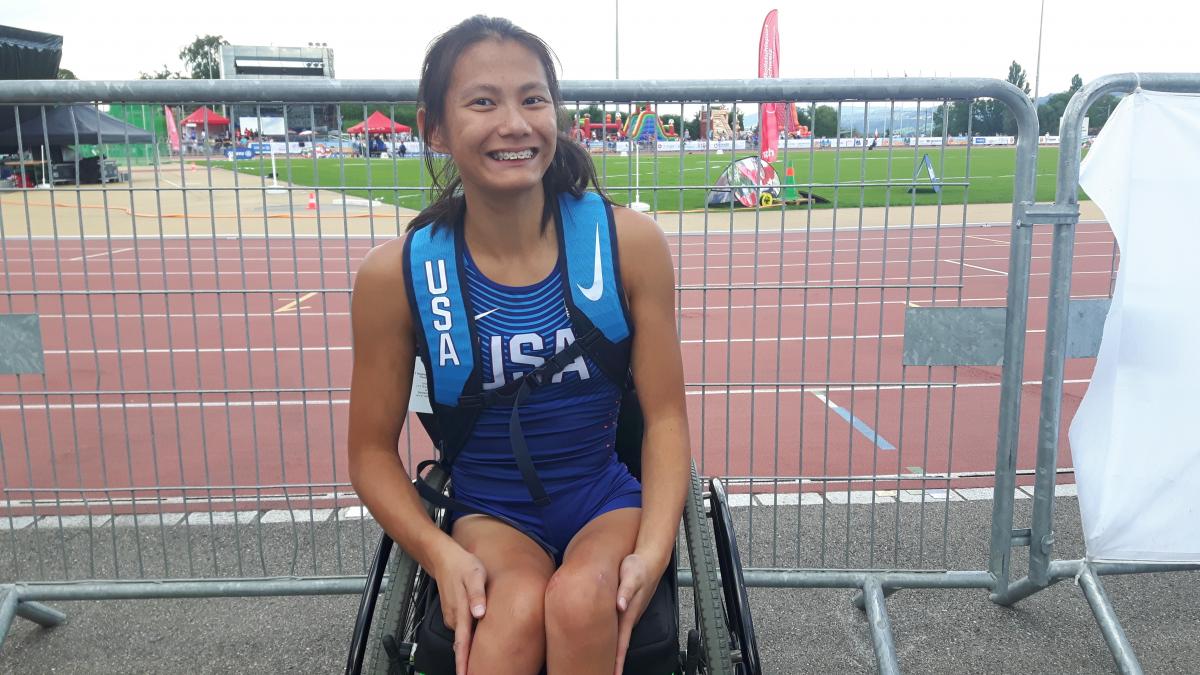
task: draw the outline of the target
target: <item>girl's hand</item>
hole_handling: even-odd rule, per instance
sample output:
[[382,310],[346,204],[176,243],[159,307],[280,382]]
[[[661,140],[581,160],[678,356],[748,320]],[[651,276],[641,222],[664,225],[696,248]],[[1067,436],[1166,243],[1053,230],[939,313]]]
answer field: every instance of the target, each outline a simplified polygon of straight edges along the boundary
[[471,648],[474,622],[482,618],[486,610],[485,586],[486,582],[486,570],[478,558],[461,547],[454,546],[447,556],[440,561],[434,574],[439,589],[442,614],[446,625],[454,631],[454,647],[457,675],[466,675]]
[[617,593],[618,627],[618,638],[615,668],[615,675],[621,674],[630,640],[632,630],[645,610],[657,586],[662,570],[655,574],[646,560],[635,552],[625,557],[621,564],[619,572],[619,584]]

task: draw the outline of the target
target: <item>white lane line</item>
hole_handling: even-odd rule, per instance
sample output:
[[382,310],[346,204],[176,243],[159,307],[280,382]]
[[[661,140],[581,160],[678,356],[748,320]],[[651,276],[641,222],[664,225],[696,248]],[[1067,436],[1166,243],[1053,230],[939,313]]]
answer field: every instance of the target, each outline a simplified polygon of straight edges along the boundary
[[[813,238],[809,241],[788,239],[781,243],[776,239],[732,242],[712,240],[706,243],[690,241],[671,245],[673,254],[688,256],[754,255],[757,250],[762,253],[810,254],[837,252],[874,252],[886,250],[893,251],[924,250],[938,248],[929,244],[911,244],[902,237],[852,239],[847,235],[836,249],[811,247],[833,244],[832,240]],[[167,245],[156,236],[150,242],[134,249],[142,253],[141,261],[145,263],[161,260],[183,261],[244,260],[251,262],[266,262],[266,248],[255,244],[226,245],[225,240],[216,240],[217,247],[200,243],[214,240],[210,237],[195,237],[192,244],[183,246]],[[296,239],[270,247],[275,260],[296,253],[295,260],[329,261],[349,257],[354,262],[371,249],[370,242],[359,243],[344,239],[339,246],[322,245],[314,246],[315,240],[303,239],[298,235]],[[55,261],[67,252],[79,239],[72,238],[56,247],[32,246],[30,250],[34,261]],[[1107,230],[1102,238],[1084,239],[1085,233],[1077,233],[1075,248],[1100,245],[1110,247],[1116,244]],[[963,235],[997,243],[993,244],[965,244],[964,248],[992,249],[999,245],[1009,246],[1009,242],[975,235]],[[1051,247],[1053,242],[1050,238],[1036,237],[1031,244],[1036,247]],[[942,250],[952,245],[956,238],[944,234],[940,239]],[[195,253],[229,253],[227,258],[199,257]],[[936,241],[934,237],[913,237],[914,242]],[[129,237],[114,236],[104,239],[135,241]],[[14,257],[13,262],[25,262],[29,256]],[[166,252],[180,252],[182,257],[166,256]],[[298,255],[316,249],[317,255]],[[90,241],[99,237],[84,237]],[[164,257],[153,257],[149,254],[158,254]]]
[[[75,349],[69,350],[70,355],[89,356],[130,354],[138,355],[201,354],[290,353],[303,351],[316,353],[353,351],[350,345],[316,345],[303,348],[288,346],[255,347],[227,346],[223,348],[218,347],[128,348]],[[720,344],[814,342],[827,341],[890,340],[903,338],[904,334],[885,333],[881,334],[868,334],[783,336],[761,336],[753,338],[731,337],[717,337],[682,339],[681,345]],[[44,355],[61,356],[67,354],[67,350],[57,349],[43,350]],[[1026,335],[1044,334],[1046,329],[1027,329]]]
[[[178,514],[142,514],[138,516],[118,516],[114,519],[108,514],[64,516],[45,516],[40,519],[28,516],[0,516],[0,531],[31,529],[36,519],[38,529],[50,530],[59,527],[132,527],[136,521],[140,528],[248,525],[258,518],[265,524],[277,523],[283,524],[333,521],[334,508],[256,511],[191,512],[184,519]],[[835,505],[865,505],[901,502],[991,501],[994,497],[994,487],[944,489],[940,488],[891,490],[834,490],[807,492],[773,492],[753,491],[749,493],[734,492],[727,495],[729,506],[734,508],[759,507]],[[375,520],[364,506],[351,506],[337,509],[336,521]],[[1054,486],[1054,497],[1078,497],[1076,483],[1061,483]],[[20,506],[46,508],[62,507],[62,501],[41,499],[37,500],[21,500]],[[921,477],[888,477],[873,479],[887,484],[900,481],[915,482]],[[1030,486],[1015,489],[1015,499],[1028,499],[1032,491]],[[113,499],[105,503],[124,504],[130,500]],[[947,477],[937,476],[928,480],[945,481]],[[764,476],[760,481],[766,485],[773,481]],[[865,478],[854,482],[868,482],[872,478]],[[739,484],[728,480],[729,485]],[[172,500],[162,499],[164,504]]]
[[[129,248],[125,248],[77,257],[69,259],[69,261],[83,261],[81,260],[105,256],[110,256],[116,254],[135,250],[131,247]],[[63,273],[64,276],[71,274],[82,274],[80,273]]]
[[980,270],[1002,276],[1008,276],[1007,272],[993,269],[950,259],[944,259],[943,262],[949,263]]
[[[169,315],[159,313],[83,314],[59,314],[43,313],[39,315],[42,319],[66,319],[77,320],[100,319],[186,319],[193,318],[220,319],[274,318],[274,313],[262,312],[236,313],[189,313],[182,312]],[[751,310],[766,311],[777,309],[808,308],[812,309],[829,308],[831,303],[784,303],[759,305],[739,304],[732,305],[716,304],[679,307],[680,312],[712,312],[734,310]],[[879,302],[873,300],[864,302],[842,301],[832,303],[835,307],[854,306],[869,308],[877,306]],[[981,297],[977,298],[962,298],[962,303],[985,303],[1006,302],[1006,297]],[[349,316],[349,312],[329,311],[319,315],[301,315],[307,318],[317,319]],[[1071,298],[1108,298],[1104,292],[1094,294],[1073,294]],[[883,305],[905,305],[903,300],[884,300]],[[1035,301],[1047,300],[1047,296],[1030,296],[1028,300]],[[920,306],[910,300],[909,306]],[[687,320],[701,317],[683,317]]]
[[[344,398],[321,398],[322,393],[312,392],[308,401],[287,400],[229,401],[197,401],[149,403],[114,403],[38,404],[31,401],[23,405],[0,405],[0,411],[40,412],[48,410],[127,410],[144,409],[265,408],[310,406],[317,407],[331,405],[339,406],[348,405],[349,400]],[[846,386],[780,387],[764,385],[752,388],[742,385],[731,385],[727,388],[710,386],[698,391],[693,387],[686,394],[691,396],[772,395],[788,393],[878,391],[895,391],[920,388],[932,390],[961,389],[988,389],[1001,387],[1001,382],[980,382],[976,383],[910,383],[903,386],[897,385],[852,387]],[[1091,379],[1065,379],[1063,384],[1088,384]],[[1023,382],[1021,386],[1041,386],[1041,380]],[[41,396],[37,392],[22,392],[23,397]],[[165,393],[161,396],[181,396],[176,394]],[[224,394],[208,394],[214,397]]]
[[[756,264],[721,264],[728,254],[710,255],[705,259],[709,264],[683,266],[675,259],[673,266],[678,271],[707,270],[711,272],[736,269],[761,269],[805,267],[884,265],[885,260],[831,260],[826,257],[816,260],[805,257],[800,261],[795,261],[803,252],[785,258],[792,261],[781,264],[775,250],[756,253],[736,253],[737,256],[755,256]],[[236,261],[220,259],[225,269],[206,265],[202,268],[194,263],[212,263],[213,258],[167,258],[167,263],[185,263],[188,269],[176,271],[162,270],[163,259],[150,260],[118,260],[110,262],[139,267],[135,271],[113,270],[101,274],[105,276],[134,276],[158,278],[164,276],[187,276],[221,274],[226,275],[242,275],[242,269],[228,269]],[[331,269],[330,264],[341,260],[304,259],[317,263],[312,269],[303,269],[291,259],[281,256],[271,259],[273,265],[265,269],[248,269],[243,273],[248,276],[272,275],[285,276],[293,274],[308,275],[321,274],[325,278],[349,277],[358,270],[343,268]],[[913,259],[898,257],[885,261],[888,266],[910,266],[933,263],[935,259]],[[35,273],[40,276],[84,276],[83,272],[50,270],[42,268]],[[1095,258],[1111,261],[1112,255],[1108,252],[1099,254],[1079,254],[1072,257],[1076,260]],[[971,258],[976,262],[1009,260],[1006,256]],[[1051,260],[1051,256],[1031,256],[1030,261]],[[28,261],[17,258],[12,261],[15,266],[24,263],[28,268]],[[54,259],[38,259],[37,262],[53,265]],[[128,252],[133,248],[113,250],[112,254]],[[86,256],[90,258],[109,255],[105,252]],[[267,262],[263,259],[244,259],[245,262]],[[172,264],[168,267],[177,269],[184,265]],[[69,261],[81,261],[84,257],[75,257]],[[700,254],[683,254],[687,257],[696,257]],[[95,276],[97,272],[91,271],[86,276]],[[773,260],[761,260],[770,255]],[[150,265],[160,265],[151,270]],[[898,251],[898,255],[908,251]]]

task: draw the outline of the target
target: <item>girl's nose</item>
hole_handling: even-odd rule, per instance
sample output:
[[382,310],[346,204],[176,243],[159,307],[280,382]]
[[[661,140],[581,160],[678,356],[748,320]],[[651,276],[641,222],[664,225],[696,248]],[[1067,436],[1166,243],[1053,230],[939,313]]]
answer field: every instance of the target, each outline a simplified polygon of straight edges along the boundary
[[503,113],[504,117],[500,131],[501,135],[521,135],[531,132],[531,127],[525,116],[525,111],[519,106],[506,106]]

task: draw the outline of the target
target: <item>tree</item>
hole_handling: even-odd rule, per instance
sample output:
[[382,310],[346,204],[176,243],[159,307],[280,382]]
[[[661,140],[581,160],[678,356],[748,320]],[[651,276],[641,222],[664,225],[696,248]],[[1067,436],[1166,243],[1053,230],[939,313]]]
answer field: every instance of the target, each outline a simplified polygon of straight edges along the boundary
[[184,77],[179,71],[171,71],[167,65],[163,64],[162,68],[158,71],[149,73],[145,72],[139,72],[139,79],[147,80],[154,79],[184,79]]
[[800,106],[796,106],[797,118],[799,125],[807,127],[811,130],[812,128],[812,121],[809,115],[808,109]]
[[1019,63],[1014,60],[1010,65],[1007,78],[1007,81],[1013,84],[1027,95],[1030,95],[1030,86],[1026,80],[1026,71],[1021,67]]
[[812,133],[815,138],[836,138],[838,135],[838,115],[837,110],[830,106],[824,105],[817,107],[813,115],[814,121],[812,127]]
[[[945,131],[948,136],[958,136],[965,135],[968,130],[968,120],[971,107],[969,101],[954,101],[949,107],[949,114],[947,119],[946,105],[942,104],[934,110],[933,119],[933,131],[934,135],[940,135]],[[976,131],[972,127],[971,131]]]
[[60,68],[57,75],[57,79],[62,80],[78,80],[78,78],[71,70]]
[[1106,96],[1094,102],[1088,112],[1089,134],[1096,134],[1101,130],[1122,98],[1121,96],[1116,94]]
[[1038,106],[1039,129],[1042,134],[1060,134],[1061,119],[1070,100],[1076,91],[1082,87],[1081,77],[1077,74],[1072,77],[1069,91],[1052,94],[1044,104]]
[[191,77],[197,79],[217,79],[219,76],[220,46],[231,44],[221,36],[207,35],[203,37],[198,36],[192,43],[180,51],[178,57],[191,72]]
[[[1016,118],[1005,108],[996,101],[990,101],[994,120],[997,116],[1000,121],[1000,131],[1006,135],[1015,135],[1017,131]],[[1027,97],[1030,93],[1030,87],[1026,77],[1026,72],[1015,59],[1010,65],[1006,80],[1023,91]]]

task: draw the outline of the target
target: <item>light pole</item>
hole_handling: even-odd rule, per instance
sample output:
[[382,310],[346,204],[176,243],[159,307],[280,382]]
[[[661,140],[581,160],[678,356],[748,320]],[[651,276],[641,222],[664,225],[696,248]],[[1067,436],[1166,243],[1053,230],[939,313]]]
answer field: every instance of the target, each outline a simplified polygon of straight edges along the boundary
[[614,0],[614,25],[615,47],[614,58],[615,56],[615,79],[619,79],[619,0]]
[[1041,0],[1040,5],[1038,43],[1037,59],[1035,67],[1034,102],[1036,108],[1040,81],[1040,62],[1042,42],[1042,33],[1044,17],[1044,12],[1045,0]]

